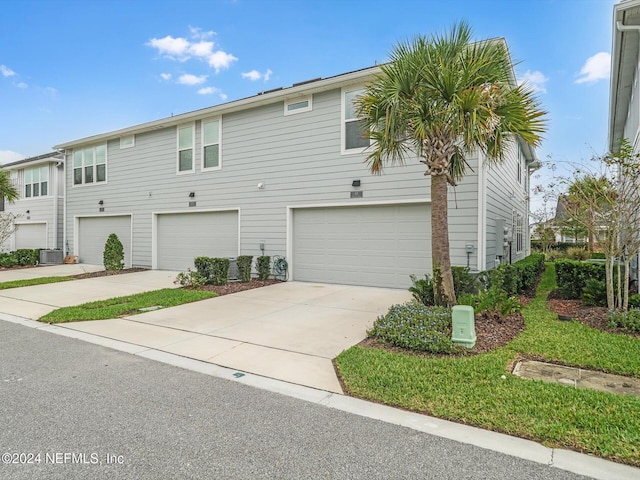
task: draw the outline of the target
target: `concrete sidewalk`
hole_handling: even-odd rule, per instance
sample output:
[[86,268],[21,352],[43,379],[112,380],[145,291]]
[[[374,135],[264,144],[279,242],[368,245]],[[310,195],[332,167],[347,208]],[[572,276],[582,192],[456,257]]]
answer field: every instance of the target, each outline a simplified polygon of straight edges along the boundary
[[410,300],[410,294],[404,290],[295,282],[287,282],[119,319],[61,324],[62,327],[186,357],[289,382],[328,391],[343,393],[331,362],[339,353],[363,340],[376,317],[385,313],[390,305]]
[[80,264],[63,264],[61,265],[49,265],[26,268],[21,268],[5,270],[0,270],[0,283],[17,280],[23,280],[35,278],[62,276],[69,276],[105,270],[102,265]]

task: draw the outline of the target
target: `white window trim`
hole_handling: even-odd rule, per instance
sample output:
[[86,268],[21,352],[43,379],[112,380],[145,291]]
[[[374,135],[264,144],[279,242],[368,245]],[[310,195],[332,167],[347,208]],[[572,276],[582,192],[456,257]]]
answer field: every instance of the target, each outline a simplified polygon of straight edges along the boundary
[[[75,149],[71,155],[70,163],[71,179],[71,184],[72,188],[77,188],[88,187],[107,184],[109,176],[108,173],[108,146],[105,142],[104,144],[97,144],[90,147],[86,147]],[[89,183],[85,182],[84,150],[90,148],[94,149],[94,161],[93,165],[94,169],[94,178],[97,178],[97,166],[95,153],[95,149],[100,146],[105,146],[105,181],[96,181]],[[79,149],[82,153],[82,168],[82,183],[78,184],[75,184],[75,172],[74,157],[75,154]]]
[[[120,149],[134,148],[135,144],[135,134],[134,134],[126,136],[120,137]],[[131,139],[131,143],[123,143],[123,141],[126,142],[130,139]]]
[[[299,114],[300,113],[307,112],[312,110],[312,95],[306,95],[308,96],[286,99],[284,102],[284,116]],[[296,104],[306,102],[304,101],[308,102],[306,107],[299,108],[292,110],[288,109],[290,105],[294,105]]]
[[[214,117],[203,119],[200,124],[201,126],[201,146],[200,150],[201,154],[201,172],[217,171],[222,169],[222,117],[221,116],[217,117]],[[205,144],[204,137],[204,124],[210,121],[218,121],[218,167],[213,167],[205,168],[205,147],[216,144],[210,143]]]
[[[21,198],[31,200],[37,200],[41,198],[47,198],[51,196],[51,183],[50,178],[51,174],[50,169],[48,164],[43,165],[25,168],[23,171],[23,181]],[[47,195],[41,195],[41,190],[42,178],[37,182],[26,182],[26,174],[28,170],[32,171],[37,169],[38,170],[46,169],[47,173]],[[34,197],[33,193],[33,186],[35,183],[39,183],[39,195]],[[31,185],[31,196],[26,196],[26,185]]]
[[364,85],[358,85],[356,86],[343,87],[341,90],[341,112],[340,116],[341,144],[340,146],[341,150],[341,155],[345,155],[360,154],[366,151],[369,147],[346,149],[346,122],[354,119],[346,119],[346,108],[345,101],[346,93],[357,90],[361,90],[367,87]]
[[[196,132],[195,122],[185,124],[177,125],[176,128],[176,175],[182,175],[195,173],[195,168],[196,158],[195,151],[196,153],[195,142],[195,130]],[[180,171],[180,141],[179,130],[190,125],[192,129],[192,144],[191,148],[192,152],[192,165],[191,170]]]

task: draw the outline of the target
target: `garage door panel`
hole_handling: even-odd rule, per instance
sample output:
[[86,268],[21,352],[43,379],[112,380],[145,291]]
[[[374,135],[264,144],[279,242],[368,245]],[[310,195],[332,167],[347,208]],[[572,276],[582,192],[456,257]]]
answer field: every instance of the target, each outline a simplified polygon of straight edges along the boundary
[[82,263],[102,265],[104,260],[103,257],[104,247],[109,235],[115,233],[123,245],[125,257],[124,260],[126,268],[131,266],[131,216],[127,215],[118,216],[86,217],[78,218],[78,251],[79,261]]
[[34,223],[32,224],[18,224],[15,233],[15,249],[28,249],[45,248],[47,247],[46,236],[46,223]]
[[223,212],[197,212],[166,214],[158,214],[157,219],[157,264],[159,269],[176,270],[184,271],[188,268],[194,269],[194,258],[198,256],[221,257],[234,257],[238,255],[238,211],[233,211]]
[[430,270],[430,207],[426,204],[411,205],[395,205],[296,209],[293,213],[293,278],[297,280],[404,288],[410,285],[409,274],[422,275]]

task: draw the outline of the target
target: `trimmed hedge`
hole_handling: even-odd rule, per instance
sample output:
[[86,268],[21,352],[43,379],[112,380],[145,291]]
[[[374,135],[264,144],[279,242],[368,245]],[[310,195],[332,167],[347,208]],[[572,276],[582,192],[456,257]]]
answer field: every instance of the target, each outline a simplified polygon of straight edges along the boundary
[[201,256],[194,259],[194,265],[198,274],[204,278],[206,284],[223,285],[228,283],[229,268],[230,262],[228,258],[216,258]]
[[561,297],[565,299],[581,299],[588,279],[592,279],[603,282],[606,282],[605,264],[601,263],[586,262],[564,259],[559,259],[555,261],[556,277],[556,281]]
[[[564,242],[556,242],[549,245],[549,249],[562,252],[566,252],[568,248],[577,247],[582,248],[586,248],[588,244],[579,242],[578,243]],[[542,240],[531,240],[531,249],[538,252],[542,251]]]
[[271,256],[259,256],[256,260],[256,267],[258,275],[258,279],[262,281],[268,280],[271,272],[270,270]]
[[40,253],[41,249],[17,249],[16,251],[9,253],[0,253],[0,267],[9,268],[13,267],[17,265],[22,266],[33,266],[38,264],[39,262]]
[[242,282],[249,282],[251,279],[251,269],[253,258],[253,256],[242,255],[237,257],[237,263],[239,279]]
[[513,264],[502,264],[495,270],[490,272],[490,285],[499,288],[504,291],[510,296],[522,293],[534,283],[536,278],[544,271],[545,265],[545,258],[544,254],[533,254]]

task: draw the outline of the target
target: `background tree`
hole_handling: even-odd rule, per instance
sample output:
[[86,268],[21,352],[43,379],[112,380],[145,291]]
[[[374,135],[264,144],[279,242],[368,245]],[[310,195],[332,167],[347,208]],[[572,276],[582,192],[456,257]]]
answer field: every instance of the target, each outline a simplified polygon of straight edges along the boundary
[[392,51],[390,63],[381,66],[381,72],[355,102],[356,111],[363,124],[366,134],[373,142],[367,160],[371,173],[381,173],[386,162],[403,164],[408,155],[415,156],[426,166],[425,175],[430,175],[431,185],[432,262],[435,296],[437,304],[452,305],[456,303],[451,267],[448,228],[448,185],[454,185],[464,176],[467,165],[465,155],[479,148],[487,157],[488,161],[502,161],[510,144],[516,142],[513,133],[530,145],[537,145],[545,128],[544,113],[530,88],[515,85],[509,53],[504,40],[490,40],[471,43],[471,28],[463,22],[454,26],[448,34],[430,37],[418,36],[410,42],[398,44]]

